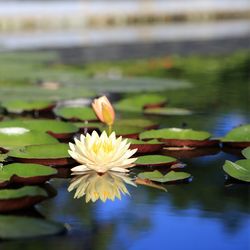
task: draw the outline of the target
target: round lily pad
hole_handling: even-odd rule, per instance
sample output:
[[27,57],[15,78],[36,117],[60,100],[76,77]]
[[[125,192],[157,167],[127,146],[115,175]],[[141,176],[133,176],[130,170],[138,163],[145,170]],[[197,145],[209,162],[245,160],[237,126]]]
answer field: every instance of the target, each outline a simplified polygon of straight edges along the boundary
[[146,108],[150,108],[161,107],[165,105],[166,103],[166,97],[162,95],[156,94],[140,94],[142,95],[138,95],[131,97],[125,98],[120,101],[116,103],[115,108],[120,111],[139,112]]
[[46,119],[33,119],[23,120],[17,119],[15,120],[10,120],[2,122],[0,122],[0,128],[4,128],[21,127],[30,130],[38,131],[42,132],[46,132],[56,138],[61,139],[69,138],[78,131],[78,128],[72,124],[61,121]]
[[246,159],[244,160],[239,160],[235,162],[236,163],[227,160],[224,165],[223,168],[224,171],[230,176],[236,179],[247,182],[250,182],[250,159]]
[[48,194],[43,188],[36,186],[26,186],[16,189],[4,189],[0,190],[0,212],[6,212],[23,209],[30,207],[48,198]]
[[103,124],[99,122],[74,122],[73,124],[79,128],[80,129],[79,132],[84,133],[88,132],[89,133],[90,133],[95,130],[99,132],[103,128]]
[[68,144],[58,143],[57,144],[39,145],[33,145],[21,148],[14,149],[7,154],[15,160],[15,161],[27,163],[37,163],[45,165],[66,165],[71,163],[74,162],[73,160],[68,153],[69,148]]
[[14,100],[7,100],[2,102],[2,105],[8,112],[13,113],[19,113],[26,112],[39,111],[50,110],[52,109],[54,105],[53,102],[49,101],[45,101],[40,100],[36,101],[37,100],[33,100],[27,101],[29,100],[24,100],[16,99],[18,100],[12,99]]
[[6,215],[0,215],[0,239],[8,240],[19,239],[38,237],[45,236],[55,235],[59,234],[64,233],[66,232],[66,228],[63,224],[41,219],[29,217]]
[[4,127],[0,128],[0,148],[7,150],[17,147],[18,147],[30,145],[53,144],[58,143],[56,139],[49,135],[45,133],[37,131],[32,131],[28,129],[21,127]]
[[210,133],[203,131],[198,131],[190,129],[170,128],[164,128],[166,129],[152,130],[146,131],[140,134],[140,139],[151,139],[155,138],[158,139],[162,142],[164,142],[165,146],[170,147],[185,147],[183,146],[192,147],[207,147],[218,146],[220,141],[216,140],[210,140]]
[[179,108],[163,107],[161,108],[153,108],[147,109],[143,112],[146,114],[151,115],[178,115],[182,116],[187,115],[191,115],[192,113],[193,112],[187,109]]
[[233,129],[222,138],[221,141],[223,142],[223,146],[236,147],[242,148],[250,146],[250,124],[247,124]]
[[250,147],[247,148],[246,147],[243,151],[242,149],[242,154],[246,159],[250,159]]
[[126,119],[118,119],[115,121],[115,125],[118,126],[135,126],[140,127],[146,129],[151,129],[159,127],[157,126],[159,125],[155,122],[151,120],[147,119],[138,118],[132,119],[133,118],[129,119],[128,118]]
[[0,171],[0,187],[4,187],[12,183],[25,184],[30,184],[30,185],[43,183],[48,180],[57,173],[57,170],[51,167],[46,166],[37,164],[17,163],[11,163],[13,164],[4,165]]
[[160,172],[157,170],[149,172],[143,172],[138,175],[139,178],[145,179],[149,179],[149,180],[163,183],[168,182],[174,182],[187,179],[191,177],[192,176],[188,173],[184,172],[179,172],[171,171],[164,175]]
[[143,156],[139,156],[136,161],[135,164],[138,166],[151,166],[155,167],[162,166],[170,166],[178,162],[179,161],[175,158],[167,156],[159,155],[147,155]]
[[56,109],[55,112],[56,115],[63,118],[67,120],[74,121],[96,121],[97,119],[97,118],[92,108],[88,107],[63,107]]
[[137,153],[141,153],[139,154],[146,153],[151,153],[160,151],[163,147],[163,143],[162,143],[157,140],[144,141],[133,139],[129,139],[130,144],[131,142],[130,149],[137,149]]

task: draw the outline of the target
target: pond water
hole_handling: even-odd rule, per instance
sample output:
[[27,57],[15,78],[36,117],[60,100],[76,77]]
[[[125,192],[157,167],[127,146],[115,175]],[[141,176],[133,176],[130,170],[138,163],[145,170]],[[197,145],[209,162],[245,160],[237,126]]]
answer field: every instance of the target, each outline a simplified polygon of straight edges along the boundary
[[[166,186],[168,192],[144,186],[133,187],[128,185],[130,196],[123,196],[121,200],[91,203],[86,204],[84,199],[73,200],[73,194],[67,191],[69,180],[58,179],[50,182],[59,191],[56,197],[40,204],[36,209],[46,218],[69,224],[69,232],[64,235],[27,240],[5,241],[0,243],[0,250],[59,249],[64,250],[75,249],[122,249],[126,250],[153,249],[200,249],[205,250],[218,249],[222,250],[249,249],[250,245],[249,238],[250,229],[249,202],[249,186],[245,184],[226,184],[222,165],[226,159],[235,160],[240,157],[220,151],[210,155],[181,160],[187,164],[185,171],[189,172],[194,177],[190,183],[186,183]],[[155,120],[159,121],[162,127],[166,126],[185,127],[210,131],[217,137],[221,136],[237,125],[249,122],[250,90],[249,82],[241,81],[239,75],[230,76],[231,81],[221,81],[214,85],[207,84],[205,88],[198,87],[177,91],[172,89],[167,95],[173,104],[178,103],[179,107],[189,108],[195,111],[195,115],[185,116],[176,116],[164,117],[150,116]]]

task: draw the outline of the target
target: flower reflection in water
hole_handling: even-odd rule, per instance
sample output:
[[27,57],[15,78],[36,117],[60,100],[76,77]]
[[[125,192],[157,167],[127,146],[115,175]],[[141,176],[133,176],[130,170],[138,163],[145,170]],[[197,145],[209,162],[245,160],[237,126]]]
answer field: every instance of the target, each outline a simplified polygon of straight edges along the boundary
[[129,176],[125,173],[121,173],[113,171],[108,171],[104,173],[100,174],[95,171],[90,171],[86,172],[82,172],[72,173],[76,176],[71,180],[68,190],[69,192],[76,189],[75,193],[74,198],[80,198],[85,195],[86,202],[92,201],[93,203],[99,199],[104,202],[108,199],[113,201],[116,197],[121,200],[121,194],[125,195],[129,193],[126,187],[125,183],[135,186],[136,185]]

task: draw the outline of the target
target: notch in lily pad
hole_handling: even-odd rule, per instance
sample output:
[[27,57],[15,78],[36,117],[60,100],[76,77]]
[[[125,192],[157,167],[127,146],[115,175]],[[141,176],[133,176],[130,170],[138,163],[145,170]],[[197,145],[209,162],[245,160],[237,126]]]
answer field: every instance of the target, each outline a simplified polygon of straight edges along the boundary
[[221,140],[223,144],[223,146],[230,147],[242,148],[249,147],[250,145],[250,124],[246,124],[235,128],[228,132]]
[[56,144],[40,145],[33,145],[21,148],[14,149],[8,153],[9,157],[11,157],[16,161],[26,163],[34,163],[41,164],[45,165],[62,166],[74,163],[74,160],[69,156],[68,151],[69,147],[68,144],[60,143]]
[[30,238],[50,236],[52,235],[56,235],[64,233],[67,231],[65,225],[55,222],[43,219],[37,218],[19,216],[7,215],[0,215],[0,239],[5,240],[13,240]]
[[152,181],[164,183],[169,182],[174,182],[186,180],[190,178],[192,176],[188,173],[184,172],[179,172],[171,171],[164,175],[159,171],[157,170],[149,172],[143,172],[138,174],[138,177],[142,179],[147,179]]
[[199,131],[190,129],[172,128],[162,128],[164,129],[155,130],[151,130],[143,132],[139,135],[139,138],[143,140],[153,139],[157,139],[164,143],[166,147],[208,147],[219,146],[219,140],[211,139],[210,140],[211,134],[205,131]]
[[38,186],[26,186],[15,189],[1,189],[0,192],[0,211],[1,213],[6,212],[8,212],[16,210],[26,209],[35,205],[48,198],[49,198],[48,194],[45,189],[42,188]]
[[30,185],[39,184],[43,183],[47,181],[56,174],[57,174],[57,170],[51,167],[46,166],[38,164],[18,163],[13,163],[11,164],[5,165],[1,167],[0,174],[0,187],[5,187],[13,183],[18,184]]
[[139,156],[135,162],[136,166],[150,166],[154,167],[169,166],[173,165],[179,162],[178,161],[176,158],[175,158],[167,156],[161,155],[145,155],[143,156]]

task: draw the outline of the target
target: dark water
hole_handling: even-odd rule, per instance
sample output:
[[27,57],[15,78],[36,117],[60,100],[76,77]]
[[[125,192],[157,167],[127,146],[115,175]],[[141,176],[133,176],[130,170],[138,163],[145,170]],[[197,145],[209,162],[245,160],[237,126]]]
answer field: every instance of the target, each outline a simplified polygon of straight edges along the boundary
[[[74,200],[73,193],[67,193],[68,180],[55,180],[50,183],[58,190],[58,195],[54,198],[39,205],[36,209],[49,219],[66,223],[71,227],[67,235],[29,240],[23,240],[3,242],[0,245],[0,250],[16,250],[59,249],[64,250],[93,249],[130,250],[159,249],[236,250],[250,249],[249,237],[250,233],[249,198],[249,186],[245,184],[237,184],[225,185],[225,175],[222,168],[225,159],[238,160],[238,156],[220,151],[212,155],[182,160],[187,164],[186,171],[192,174],[193,179],[190,183],[167,186],[168,192],[142,186],[134,187],[128,186],[131,196],[123,196],[122,200],[110,201],[104,203],[100,201],[86,204],[84,199]],[[163,118],[151,117],[160,121],[161,126],[185,126],[210,131],[217,137],[221,136],[235,126],[249,122],[249,82],[237,81],[230,77],[231,81],[223,81],[202,87],[198,85],[194,89],[169,92],[170,105],[189,108],[197,112],[195,115]]]

